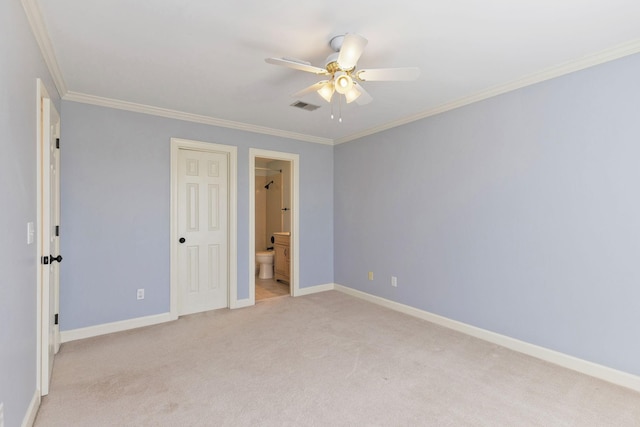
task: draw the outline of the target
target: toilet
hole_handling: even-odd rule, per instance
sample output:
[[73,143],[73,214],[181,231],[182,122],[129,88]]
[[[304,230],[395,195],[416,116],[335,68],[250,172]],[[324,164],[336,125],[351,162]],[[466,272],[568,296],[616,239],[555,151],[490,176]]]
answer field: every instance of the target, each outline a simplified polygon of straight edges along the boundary
[[259,279],[269,279],[273,278],[273,269],[274,255],[274,251],[256,251],[256,261],[260,266],[258,275]]

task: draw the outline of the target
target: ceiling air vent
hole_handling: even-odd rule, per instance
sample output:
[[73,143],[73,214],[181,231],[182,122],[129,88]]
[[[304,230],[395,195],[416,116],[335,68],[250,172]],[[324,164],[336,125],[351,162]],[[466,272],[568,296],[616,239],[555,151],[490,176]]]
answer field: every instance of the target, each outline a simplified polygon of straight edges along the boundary
[[299,108],[308,111],[313,111],[319,108],[320,108],[320,106],[306,103],[301,101],[297,101],[290,105],[293,107]]

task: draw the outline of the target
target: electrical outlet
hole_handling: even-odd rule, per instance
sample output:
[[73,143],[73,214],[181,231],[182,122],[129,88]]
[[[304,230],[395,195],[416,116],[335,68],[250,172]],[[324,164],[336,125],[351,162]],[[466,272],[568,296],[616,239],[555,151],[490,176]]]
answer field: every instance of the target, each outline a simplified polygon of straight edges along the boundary
[[397,278],[396,276],[392,276],[391,279],[391,286],[393,287],[397,287]]
[[372,281],[373,279],[374,281],[374,275],[372,271],[368,272],[368,280]]
[[143,300],[145,297],[145,293],[144,289],[138,289],[137,292],[137,300]]

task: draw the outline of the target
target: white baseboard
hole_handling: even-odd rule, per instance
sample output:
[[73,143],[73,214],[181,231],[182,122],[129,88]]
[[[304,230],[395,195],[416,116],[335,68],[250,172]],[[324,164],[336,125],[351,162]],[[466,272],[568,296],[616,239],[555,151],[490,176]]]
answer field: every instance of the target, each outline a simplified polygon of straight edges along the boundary
[[[326,291],[333,290],[335,285],[333,283],[318,285],[296,289],[295,288],[293,296],[297,297],[317,293]],[[247,307],[255,305],[255,301],[248,299],[238,300],[229,308],[234,309]]]
[[60,332],[62,344],[63,343],[97,336],[117,332],[163,323],[175,320],[178,318],[168,312],[163,314],[147,316],[109,323]]
[[236,300],[230,307],[230,309],[234,309],[243,308],[255,305],[249,298],[245,298],[247,299]]
[[[61,331],[61,343],[64,343],[87,338],[153,325],[175,320],[178,317],[167,312],[159,315],[155,315],[102,324],[88,327],[65,331]],[[334,283],[326,284],[302,288],[293,296],[302,296],[334,289]],[[248,298],[246,299],[236,300],[230,308],[235,309],[252,306],[255,304]]]
[[22,422],[21,427],[32,427],[35,421],[36,416],[40,405],[41,399],[41,393],[39,389],[36,389],[27,410]]
[[519,340],[457,321],[419,309],[340,285],[335,284],[335,290],[351,295],[376,304],[428,321],[507,348],[599,379],[640,392],[640,377],[635,375],[604,366]]
[[336,285],[333,283],[329,283],[327,284],[317,285],[301,288],[300,287],[294,295],[295,297],[313,294],[316,293],[323,292],[331,290],[334,290]]

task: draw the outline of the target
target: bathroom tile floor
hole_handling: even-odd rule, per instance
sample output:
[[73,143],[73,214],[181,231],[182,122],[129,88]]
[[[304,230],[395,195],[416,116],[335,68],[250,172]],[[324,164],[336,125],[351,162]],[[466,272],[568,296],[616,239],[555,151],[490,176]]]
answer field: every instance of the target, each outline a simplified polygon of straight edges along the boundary
[[279,282],[273,279],[259,279],[256,275],[255,284],[255,299],[256,301],[282,296],[291,294],[290,293],[289,285],[285,283]]

